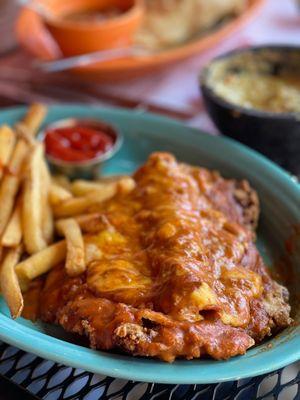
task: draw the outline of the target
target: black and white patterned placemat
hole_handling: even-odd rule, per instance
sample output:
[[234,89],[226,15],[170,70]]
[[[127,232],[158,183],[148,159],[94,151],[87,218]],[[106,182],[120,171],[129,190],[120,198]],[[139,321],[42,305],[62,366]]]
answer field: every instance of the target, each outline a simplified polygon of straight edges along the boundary
[[73,399],[92,400],[225,400],[250,400],[254,399],[265,400],[300,400],[300,361],[281,370],[259,377],[224,383],[201,385],[174,385],[145,383],[128,381],[90,373],[80,369],[76,369],[49,361],[0,342],[0,374],[44,400],[69,400]]

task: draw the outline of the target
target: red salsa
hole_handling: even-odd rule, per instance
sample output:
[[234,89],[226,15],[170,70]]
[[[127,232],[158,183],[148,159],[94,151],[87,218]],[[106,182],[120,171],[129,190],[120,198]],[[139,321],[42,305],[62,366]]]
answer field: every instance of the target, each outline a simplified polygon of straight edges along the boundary
[[73,126],[52,128],[46,131],[45,139],[46,153],[53,158],[69,162],[81,162],[93,159],[100,155],[105,153],[113,147],[115,139],[112,135],[106,132],[99,127],[82,124],[78,124]]

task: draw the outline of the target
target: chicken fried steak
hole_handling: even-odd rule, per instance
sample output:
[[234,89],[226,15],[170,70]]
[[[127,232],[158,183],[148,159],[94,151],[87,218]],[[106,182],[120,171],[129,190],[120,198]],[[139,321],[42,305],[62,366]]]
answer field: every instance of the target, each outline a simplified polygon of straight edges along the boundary
[[257,196],[246,181],[225,180],[218,173],[178,163],[170,153],[154,153],[134,175],[136,186],[130,193],[119,193],[113,198],[100,205],[96,211],[101,215],[97,224],[91,224],[89,232],[85,236],[85,246],[96,248],[94,259],[89,260],[87,271],[78,277],[73,278],[68,276],[63,265],[58,266],[48,273],[40,293],[39,318],[47,322],[60,324],[65,330],[89,337],[91,347],[104,350],[119,349],[134,355],[154,357],[170,362],[179,357],[190,359],[208,355],[216,359],[224,359],[241,354],[267,336],[290,324],[288,297],[288,290],[272,280],[254,243],[259,208]]

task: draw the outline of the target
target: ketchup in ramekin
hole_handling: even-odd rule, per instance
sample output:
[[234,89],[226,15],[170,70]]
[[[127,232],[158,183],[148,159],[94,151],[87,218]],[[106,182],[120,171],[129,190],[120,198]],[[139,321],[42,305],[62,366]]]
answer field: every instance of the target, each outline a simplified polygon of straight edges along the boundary
[[43,137],[46,155],[50,163],[57,170],[71,176],[80,176],[82,171],[87,175],[94,174],[95,169],[99,167],[103,162],[108,159],[119,149],[122,139],[119,131],[111,125],[98,120],[74,119],[64,119],[48,125],[43,133]]
[[99,127],[84,125],[79,123],[72,126],[52,128],[46,131],[45,139],[46,153],[53,158],[68,162],[82,162],[91,160],[111,150],[116,139]]

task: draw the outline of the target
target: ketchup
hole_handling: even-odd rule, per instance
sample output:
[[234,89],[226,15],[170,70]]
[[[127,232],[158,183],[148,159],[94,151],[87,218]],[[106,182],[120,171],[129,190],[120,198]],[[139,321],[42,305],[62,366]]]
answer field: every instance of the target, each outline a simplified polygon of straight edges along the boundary
[[45,139],[46,153],[53,158],[69,162],[81,162],[91,160],[108,151],[113,147],[115,140],[113,136],[103,130],[99,127],[84,125],[86,124],[78,124],[73,126],[52,128],[46,131]]

